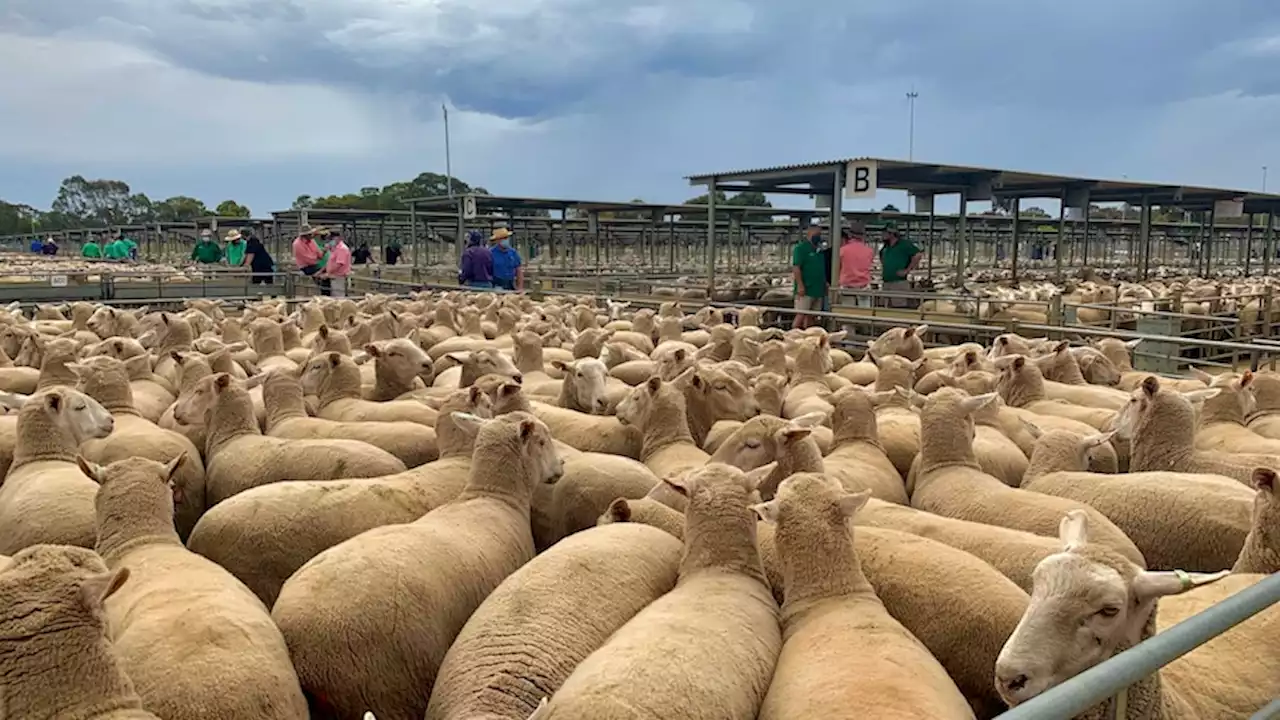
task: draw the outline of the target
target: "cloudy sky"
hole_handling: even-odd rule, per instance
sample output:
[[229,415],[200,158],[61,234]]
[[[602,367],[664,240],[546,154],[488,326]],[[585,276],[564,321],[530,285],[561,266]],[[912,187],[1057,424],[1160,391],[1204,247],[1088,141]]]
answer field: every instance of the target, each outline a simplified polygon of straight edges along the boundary
[[1264,164],[1275,163],[1273,190],[1280,187],[1280,3],[1270,0],[393,0],[0,0],[0,198],[47,208],[62,177],[72,174],[123,179],[154,198],[186,193],[213,203],[232,196],[259,214],[286,207],[296,195],[341,193],[445,169],[440,104],[450,105],[454,174],[499,194],[668,202],[694,195],[682,178],[687,174],[860,155],[907,156],[907,90],[918,90],[915,159],[1063,173],[1258,188]]

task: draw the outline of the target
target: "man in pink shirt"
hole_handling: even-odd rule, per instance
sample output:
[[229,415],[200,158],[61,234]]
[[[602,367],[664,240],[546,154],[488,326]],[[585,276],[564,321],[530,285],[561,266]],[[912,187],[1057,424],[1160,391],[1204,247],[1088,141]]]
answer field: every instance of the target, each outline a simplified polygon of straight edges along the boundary
[[[872,265],[876,253],[865,241],[860,227],[842,229],[842,245],[840,249],[840,288],[862,291],[869,291]],[[855,306],[862,307],[870,307],[872,303],[870,295],[856,295]]]
[[331,296],[336,297],[345,297],[345,291],[348,277],[351,271],[352,263],[352,254],[350,248],[345,243],[340,234],[334,233],[330,238],[328,246],[328,257],[327,262],[320,276],[331,281]]

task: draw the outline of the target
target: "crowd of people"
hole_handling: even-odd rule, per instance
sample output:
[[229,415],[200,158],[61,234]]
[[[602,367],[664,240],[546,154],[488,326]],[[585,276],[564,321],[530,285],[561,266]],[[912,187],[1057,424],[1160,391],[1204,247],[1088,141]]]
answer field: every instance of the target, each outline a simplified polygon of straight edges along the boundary
[[346,297],[347,280],[351,273],[353,262],[353,253],[340,234],[321,227],[313,227],[305,223],[299,229],[299,233],[291,246],[296,267],[305,275],[317,282],[321,296]]
[[481,232],[475,230],[469,231],[467,246],[461,256],[458,277],[458,284],[477,289],[495,289],[522,292],[524,288],[524,271],[522,259],[518,251],[511,244],[512,232],[506,228],[499,228],[492,233],[486,243]]
[[[900,294],[911,292],[910,273],[916,269],[923,254],[915,244],[902,237],[895,223],[887,222],[882,229],[883,242],[878,251],[868,244],[861,224],[841,228],[841,244],[838,249],[824,241],[820,226],[811,226],[805,237],[793,246],[792,263],[794,309],[798,311],[827,311],[829,299],[828,287],[834,261],[834,253],[838,252],[840,269],[839,280],[841,288],[861,292],[855,296],[855,305],[868,307],[872,304],[871,285],[873,266],[878,256],[880,262],[881,278],[880,290],[887,295],[882,299],[887,307],[901,308],[910,306],[910,299]],[[816,322],[816,316],[799,312],[794,316],[793,327],[805,328]]]

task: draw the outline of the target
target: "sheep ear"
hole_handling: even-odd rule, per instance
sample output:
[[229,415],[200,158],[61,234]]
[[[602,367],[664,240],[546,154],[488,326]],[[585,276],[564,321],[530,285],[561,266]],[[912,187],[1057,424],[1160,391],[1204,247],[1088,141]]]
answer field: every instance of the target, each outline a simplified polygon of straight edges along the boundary
[[1059,354],[1065,352],[1069,349],[1069,342],[1064,340],[1060,342],[1055,346],[1053,350],[1054,354]]
[[222,390],[230,386],[231,382],[231,377],[226,373],[219,373],[215,376],[214,383],[215,389]]
[[1081,442],[1082,448],[1087,451],[1095,447],[1101,446],[1111,440],[1116,434],[1117,430],[1112,430],[1107,432],[1094,434],[1084,437]]
[[966,414],[970,414],[984,408],[991,403],[999,396],[993,392],[962,399],[959,404],[960,409]]
[[843,341],[847,337],[848,331],[843,330],[835,332],[828,334],[828,339],[830,343],[837,343]]
[[910,362],[910,364],[913,370],[918,370],[925,362],[926,358],[922,357],[918,359]]
[[1152,375],[1148,375],[1141,381],[1141,388],[1144,393],[1149,396],[1153,396],[1159,391],[1160,383],[1156,376]]
[[1221,392],[1222,388],[1208,388],[1207,389],[1187,391],[1180,394],[1192,403],[1202,402],[1217,396]]
[[1188,374],[1192,377],[1206,384],[1210,384],[1214,379],[1212,375],[1194,366],[1190,366],[1188,369]]
[[[645,386],[649,393],[656,393],[661,387],[663,382],[660,376],[654,376],[650,377],[646,382]],[[683,377],[685,373],[682,373],[680,377]],[[685,372],[689,372],[687,369]]]
[[[126,360],[124,362],[126,370],[129,374],[144,372],[148,372],[152,370],[152,357],[148,354],[142,354]],[[68,368],[72,365],[68,363]],[[77,372],[78,377],[81,374]]]
[[776,497],[772,500],[752,505],[750,507],[757,515],[761,520],[769,524],[776,524],[779,516],[779,503]]
[[1033,436],[1033,438],[1039,439],[1043,434],[1043,430],[1038,426],[1031,422],[1021,418],[1021,422],[1026,431]]
[[268,376],[266,373],[260,373],[247,378],[244,382],[244,388],[249,389],[262,385],[266,380]]
[[552,367],[564,372],[568,372],[570,369],[570,364],[563,361],[559,359],[554,359],[549,362]]
[[692,473],[687,471],[666,476],[661,479],[663,483],[684,497],[689,497],[693,489]]
[[[550,697],[544,696],[534,711],[526,720],[543,720],[547,715],[547,709]],[[364,720],[376,720],[375,718],[369,717]]]
[[1238,383],[1238,389],[1244,389],[1250,386],[1254,378],[1254,373],[1251,371],[1246,371],[1241,377]]
[[868,349],[864,355],[864,360],[868,360],[878,367],[879,365],[879,361],[875,354],[869,349]]
[[82,379],[89,373],[90,369],[88,365],[77,362],[65,362],[65,367],[71,371],[77,378]]
[[1083,547],[1088,543],[1088,515],[1083,511],[1078,509],[1068,510],[1060,522],[1059,537],[1065,551],[1073,551]]
[[875,391],[869,387],[862,390],[865,392],[873,407],[878,407],[885,404],[898,395],[893,391]]
[[22,394],[5,392],[0,392],[0,406],[11,409],[20,409],[31,396]]
[[363,346],[363,348],[368,357],[376,358],[382,356],[382,351],[377,345],[370,343]]
[[789,424],[799,427],[812,428],[822,424],[826,419],[826,414],[819,411],[815,411],[800,416],[791,420]]
[[871,490],[864,490],[857,493],[843,495],[836,501],[843,515],[847,518],[853,517],[868,501],[871,496]]
[[77,454],[76,459],[77,465],[83,474],[98,484],[104,484],[106,476],[106,468],[89,460],[82,455]]
[[164,464],[166,479],[171,482],[177,472],[188,459],[188,454],[184,451],[172,459],[168,462]]
[[772,474],[778,463],[773,462],[745,473],[747,490],[756,491]]
[[468,351],[462,352],[453,352],[445,354],[446,357],[460,364],[466,365],[472,358],[472,353]]
[[1124,342],[1125,348],[1131,350],[1137,348],[1144,340],[1140,338],[1138,339],[1129,340]]
[[777,431],[776,436],[781,445],[800,441],[807,437],[812,433],[813,429],[809,427],[803,427],[792,424],[788,424]]
[[632,510],[626,498],[618,498],[611,502],[606,512],[609,518],[614,522],[630,522],[632,515]]
[[1276,494],[1276,487],[1277,473],[1269,468],[1259,467],[1252,472],[1251,483],[1256,490],[1274,495]]
[[534,419],[530,418],[526,418],[520,422],[519,431],[519,436],[522,442],[527,442],[533,435],[536,429],[536,424]]
[[106,599],[120,589],[130,576],[130,570],[126,567],[122,567],[112,572],[91,575],[81,583],[78,594],[82,606],[92,611],[100,610]]
[[1197,587],[1215,582],[1230,574],[1229,570],[1212,573],[1190,573],[1179,570],[1172,571],[1141,571],[1133,578],[1131,586],[1134,596],[1138,603],[1148,602],[1161,597],[1183,593]]
[[451,413],[451,418],[456,426],[463,430],[474,434],[478,432],[481,427],[491,421],[491,420],[468,413],[455,411]]

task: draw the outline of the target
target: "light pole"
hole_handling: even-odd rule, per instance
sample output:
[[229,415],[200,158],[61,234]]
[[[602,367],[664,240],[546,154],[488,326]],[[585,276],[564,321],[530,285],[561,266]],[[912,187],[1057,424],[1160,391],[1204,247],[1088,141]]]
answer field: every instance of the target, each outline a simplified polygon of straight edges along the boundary
[[453,188],[451,166],[451,156],[449,126],[447,107],[442,103],[446,160],[446,176],[448,197],[453,198]]
[[906,97],[909,105],[909,137],[908,160],[912,162],[914,151],[914,118],[915,102],[919,95],[914,89],[906,93]]

